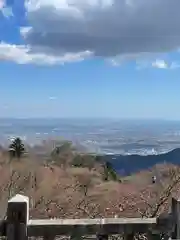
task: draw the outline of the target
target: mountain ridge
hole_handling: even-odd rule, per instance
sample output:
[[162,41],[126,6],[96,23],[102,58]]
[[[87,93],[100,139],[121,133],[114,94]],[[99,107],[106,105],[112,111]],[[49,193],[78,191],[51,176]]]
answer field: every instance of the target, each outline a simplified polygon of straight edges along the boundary
[[132,172],[137,172],[142,170],[145,169],[151,168],[152,166],[157,164],[166,162],[167,163],[171,163],[176,165],[180,165],[180,148],[176,148],[166,153],[163,153],[155,155],[140,155],[136,154],[128,155],[121,155],[117,154],[113,155],[106,155],[104,156],[105,160],[111,162],[114,168],[119,173],[124,175],[128,175],[134,173]]

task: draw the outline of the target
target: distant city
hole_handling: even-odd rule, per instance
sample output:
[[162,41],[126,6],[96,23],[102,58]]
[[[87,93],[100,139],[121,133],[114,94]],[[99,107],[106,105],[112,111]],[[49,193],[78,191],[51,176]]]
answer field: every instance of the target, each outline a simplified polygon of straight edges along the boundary
[[176,148],[180,148],[180,121],[148,120],[119,120],[97,119],[23,119],[0,119],[0,141],[1,145],[5,145],[9,143],[10,139],[17,136],[21,137],[24,141],[31,145],[40,144],[44,140],[48,139],[59,140],[70,140],[82,151],[101,154],[119,154],[126,155],[135,154],[146,155],[164,153]]

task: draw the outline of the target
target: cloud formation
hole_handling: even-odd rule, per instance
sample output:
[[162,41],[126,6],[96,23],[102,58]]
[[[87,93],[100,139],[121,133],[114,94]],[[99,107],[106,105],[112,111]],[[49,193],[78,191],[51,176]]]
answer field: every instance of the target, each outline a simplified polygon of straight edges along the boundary
[[136,69],[139,70],[147,68],[154,68],[168,70],[173,70],[179,68],[180,68],[180,64],[179,62],[171,61],[166,61],[162,59],[157,59],[154,61],[137,61],[137,64]]
[[8,7],[5,0],[0,0],[0,11],[3,15],[5,18],[12,17],[13,15],[11,7]]
[[[58,59],[67,54],[79,56],[80,53],[90,53],[86,56],[100,57],[106,59],[122,59],[131,56],[133,60],[142,55],[165,52],[176,50],[180,47],[180,13],[179,15],[180,4],[179,0],[97,0],[26,0],[25,5],[27,16],[30,28],[21,28],[21,33],[25,40],[25,43],[28,47],[28,53],[37,63],[37,56],[49,56]],[[39,62],[44,59],[38,59]]]
[[4,1],[2,0],[0,0],[0,8],[1,10],[4,6]]
[[49,100],[56,100],[58,98],[55,96],[51,96],[50,95]]
[[81,61],[91,56],[91,53],[87,51],[83,52],[73,53],[65,53],[60,55],[60,56],[48,54],[42,52],[36,52],[32,53],[30,48],[29,46],[21,45],[14,45],[1,42],[0,45],[0,61],[12,61],[18,64],[31,64],[48,65],[61,64],[73,62]]
[[152,63],[152,67],[157,68],[164,69],[168,69],[170,67],[166,61],[159,59],[156,60],[156,61]]
[[166,61],[161,59],[157,59],[156,61],[152,62],[152,66],[153,68],[166,69],[172,70],[175,69],[180,68],[180,63],[178,62],[173,61],[171,62]]

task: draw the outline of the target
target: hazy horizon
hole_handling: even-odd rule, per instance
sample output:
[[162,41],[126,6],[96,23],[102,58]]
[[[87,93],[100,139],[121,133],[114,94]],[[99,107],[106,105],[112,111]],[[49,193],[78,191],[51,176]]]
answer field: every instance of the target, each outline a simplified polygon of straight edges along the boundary
[[18,136],[28,143],[33,145],[47,139],[54,139],[69,140],[78,146],[83,147],[87,151],[96,153],[131,154],[135,153],[142,154],[156,154],[169,151],[180,146],[180,121],[154,120],[139,120],[91,119],[70,119],[58,118],[44,119],[40,118],[22,119],[4,119],[0,118],[0,143],[5,143],[14,137]]
[[165,121],[180,122],[180,117],[179,119],[167,118],[139,118],[134,117],[130,118],[122,117],[88,117],[40,117],[36,116],[28,117],[14,117],[12,116],[8,117],[4,117],[0,116],[0,120],[12,119],[13,120],[37,120],[43,119],[50,120],[67,120],[65,119],[74,120],[96,120],[115,121],[113,120],[118,121],[118,120],[121,121]]

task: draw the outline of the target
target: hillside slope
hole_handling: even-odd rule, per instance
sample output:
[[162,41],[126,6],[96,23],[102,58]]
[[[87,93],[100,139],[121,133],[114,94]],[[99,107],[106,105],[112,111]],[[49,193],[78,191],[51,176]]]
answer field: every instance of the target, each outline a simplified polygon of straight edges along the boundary
[[149,155],[145,156],[139,155],[110,155],[104,156],[105,160],[110,161],[113,165],[114,167],[119,173],[127,175],[140,170],[149,168],[155,165],[155,164],[167,162],[165,163],[171,163],[177,165],[179,165],[180,163],[180,148],[177,148],[167,153],[156,155]]
[[[179,176],[179,168],[172,165],[157,166],[156,169],[160,174],[161,181],[156,184],[151,184],[152,171],[143,171],[129,177],[124,178],[122,183],[110,181],[104,182],[98,169],[79,168],[71,167],[64,168],[54,165],[46,165],[34,163],[27,159],[23,159],[19,162],[15,161],[11,163],[2,163],[0,167],[0,213],[1,217],[5,214],[4,210],[6,206],[8,198],[18,193],[26,195],[30,197],[30,217],[37,218],[51,218],[56,217],[60,218],[101,217],[113,217],[116,215],[120,217],[134,217],[141,216],[145,210],[151,211],[147,215],[154,211],[153,209],[147,210],[150,202],[154,207],[167,187],[172,181],[172,172]],[[158,209],[157,214],[168,209],[171,196],[169,196],[162,208]],[[173,189],[174,193],[177,194],[180,187],[179,181]]]

